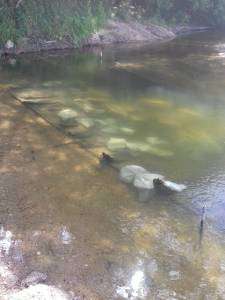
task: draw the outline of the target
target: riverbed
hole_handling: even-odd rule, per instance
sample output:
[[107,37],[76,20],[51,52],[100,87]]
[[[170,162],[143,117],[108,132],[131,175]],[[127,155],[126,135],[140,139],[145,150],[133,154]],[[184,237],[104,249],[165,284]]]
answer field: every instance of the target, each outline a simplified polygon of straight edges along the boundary
[[[224,299],[225,285],[225,218],[224,191],[225,173],[224,169],[225,157],[225,34],[218,32],[204,32],[153,45],[137,45],[133,44],[93,49],[80,52],[69,52],[62,56],[55,53],[49,55],[23,56],[8,61],[1,66],[1,110],[2,150],[0,218],[3,228],[13,233],[13,246],[8,258],[18,279],[17,284],[29,272],[36,270],[48,273],[47,282],[67,291],[77,299]],[[136,190],[120,182],[117,170],[126,164],[138,164],[153,173],[161,174],[170,180],[187,185],[187,189],[180,193],[168,196],[152,195],[146,203],[141,203]],[[99,168],[98,157],[103,151],[115,157],[116,168]],[[203,235],[198,234],[203,206],[206,210]]]

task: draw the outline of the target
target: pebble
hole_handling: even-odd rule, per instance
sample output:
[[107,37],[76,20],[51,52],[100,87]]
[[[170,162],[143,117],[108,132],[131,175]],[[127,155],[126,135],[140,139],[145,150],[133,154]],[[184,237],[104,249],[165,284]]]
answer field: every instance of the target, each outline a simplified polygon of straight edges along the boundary
[[47,274],[40,272],[36,271],[32,271],[26,278],[22,280],[21,285],[23,287],[28,287],[32,285],[36,285],[36,284],[45,282],[47,278]]
[[170,279],[173,281],[179,280],[180,278],[180,272],[178,271],[170,271],[169,274]]
[[43,284],[37,284],[31,286],[27,288],[25,288],[20,291],[16,291],[9,294],[3,297],[2,300],[53,300],[72,300],[71,296],[62,290],[56,287]]
[[59,234],[60,240],[61,240],[63,244],[67,245],[71,243],[72,239],[72,237],[71,233],[67,230],[66,226],[63,226],[60,231]]
[[89,129],[90,128],[94,126],[94,123],[92,119],[88,118],[78,118],[77,121],[78,123],[84,126],[84,127]]
[[69,109],[65,109],[61,110],[58,114],[58,118],[59,117],[61,122],[65,125],[70,125],[74,124],[74,121],[75,123],[77,116],[78,118],[78,114],[75,110]]

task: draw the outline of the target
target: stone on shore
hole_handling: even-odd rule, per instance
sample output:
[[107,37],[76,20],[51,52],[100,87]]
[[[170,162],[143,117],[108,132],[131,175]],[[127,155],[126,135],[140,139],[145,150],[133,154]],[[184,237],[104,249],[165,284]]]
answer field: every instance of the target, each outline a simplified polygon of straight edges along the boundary
[[68,294],[61,290],[53,286],[50,286],[42,284],[37,284],[24,289],[20,291],[14,292],[10,294],[3,297],[2,299],[5,300],[55,300],[72,300],[70,296]]
[[59,237],[61,241],[64,245],[67,245],[71,243],[72,241],[72,236],[70,232],[68,230],[66,226],[64,226],[60,229],[59,236]]
[[[1,261],[0,264],[0,294],[3,290],[7,290],[13,288],[17,285],[18,279],[18,278],[13,272],[10,267],[5,262]],[[0,259],[3,260],[3,258]]]
[[58,116],[61,122],[64,126],[69,126],[74,124],[75,123],[78,116],[78,115],[77,111],[70,109],[65,109],[61,110],[58,114]]
[[169,272],[169,274],[170,280],[175,281],[180,279],[180,272],[178,271],[173,271],[173,270]]
[[147,171],[142,167],[134,165],[129,165],[121,168],[119,178],[120,176],[120,180],[126,183],[132,183],[136,175],[146,173]]
[[10,50],[14,48],[15,46],[14,42],[10,40],[9,40],[5,43],[4,47],[6,50]]
[[24,287],[28,287],[32,285],[37,285],[35,284],[43,283],[45,282],[47,278],[47,274],[36,271],[31,272],[23,281],[22,279],[21,286]]
[[94,123],[92,119],[90,118],[79,118],[78,117],[77,122],[83,126],[88,129],[94,126]]
[[13,236],[12,232],[8,230],[6,232],[2,225],[2,227],[0,229],[0,257],[4,256],[8,256],[10,252],[12,244],[13,244]]

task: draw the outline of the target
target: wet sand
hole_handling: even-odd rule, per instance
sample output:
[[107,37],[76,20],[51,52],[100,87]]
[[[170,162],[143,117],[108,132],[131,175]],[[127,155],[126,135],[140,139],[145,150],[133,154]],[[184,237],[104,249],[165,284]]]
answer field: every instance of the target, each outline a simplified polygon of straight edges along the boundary
[[[111,276],[108,270],[111,264],[106,257],[123,247],[122,243],[118,243],[116,236],[121,237],[117,227],[111,217],[112,211],[117,214],[119,208],[124,209],[127,202],[132,200],[126,187],[118,183],[113,170],[98,171],[98,160],[82,149],[71,140],[50,126],[31,111],[5,93],[1,95],[0,107],[1,149],[1,165],[0,170],[1,192],[1,222],[5,228],[13,233],[16,239],[22,240],[23,263],[14,263],[13,268],[20,281],[27,274],[33,270],[45,271],[48,275],[48,282],[73,292],[87,299],[102,299],[111,298],[112,290]],[[63,245],[59,237],[61,227],[65,225],[72,235],[72,241],[70,245]]]

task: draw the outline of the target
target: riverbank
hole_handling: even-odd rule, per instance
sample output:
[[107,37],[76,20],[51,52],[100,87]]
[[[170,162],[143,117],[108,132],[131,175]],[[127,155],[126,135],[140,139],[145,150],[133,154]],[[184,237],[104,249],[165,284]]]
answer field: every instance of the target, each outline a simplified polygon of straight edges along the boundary
[[[129,22],[114,21],[110,20],[104,27],[104,28],[94,33],[87,39],[82,41],[80,48],[85,47],[102,46],[111,44],[134,43],[132,42],[145,43],[155,43],[159,41],[165,41],[173,39],[177,36],[173,29],[163,27],[151,24],[145,25],[135,22]],[[2,51],[2,53],[13,54],[30,53],[34,52],[72,49],[77,48],[77,45],[70,41],[66,39],[54,40],[46,40],[33,38],[29,38],[25,37],[19,39],[16,45],[12,44],[11,47],[6,46]]]

